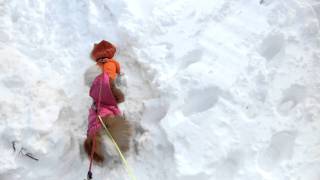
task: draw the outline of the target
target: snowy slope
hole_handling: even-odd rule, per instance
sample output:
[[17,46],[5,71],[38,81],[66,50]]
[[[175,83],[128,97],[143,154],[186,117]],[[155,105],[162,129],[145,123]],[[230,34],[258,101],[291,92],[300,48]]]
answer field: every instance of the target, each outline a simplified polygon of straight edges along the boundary
[[[115,43],[119,49],[117,57],[123,67],[123,88],[127,98],[121,107],[136,129],[130,152],[126,156],[138,180],[147,180],[320,180],[320,155],[320,125],[317,121],[320,117],[320,69],[319,34],[320,2],[316,0],[265,0],[260,4],[259,0],[178,0],[174,1],[162,0],[149,1],[145,0],[91,0],[48,1],[32,0],[0,0],[0,93],[0,137],[0,180],[28,180],[85,179],[89,162],[81,146],[86,135],[87,115],[91,100],[88,96],[88,83],[95,74],[93,63],[88,57],[93,43],[105,39]],[[118,180],[129,179],[117,156],[112,156],[107,164],[93,167],[94,179],[107,179]],[[18,153],[22,147],[40,160],[36,161]],[[14,140],[16,152],[11,148]]]

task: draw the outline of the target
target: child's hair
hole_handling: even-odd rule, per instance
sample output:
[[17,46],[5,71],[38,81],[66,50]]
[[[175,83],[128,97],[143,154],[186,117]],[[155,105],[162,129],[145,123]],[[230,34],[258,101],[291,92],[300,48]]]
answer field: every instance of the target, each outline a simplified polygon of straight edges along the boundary
[[104,58],[112,59],[116,52],[116,47],[108,41],[103,40],[97,44],[94,44],[93,51],[92,49],[91,55],[92,59],[96,61],[97,61]]

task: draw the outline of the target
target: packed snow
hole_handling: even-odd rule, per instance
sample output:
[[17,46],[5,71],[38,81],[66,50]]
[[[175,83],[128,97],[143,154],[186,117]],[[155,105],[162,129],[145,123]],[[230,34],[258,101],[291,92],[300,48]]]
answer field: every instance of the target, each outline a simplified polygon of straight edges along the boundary
[[[130,149],[126,157],[138,180],[320,180],[320,73],[320,39],[319,34],[320,0],[153,0],[67,0],[0,0],[0,118],[0,154],[0,180],[82,180],[86,178],[89,162],[82,145],[86,135],[88,109],[92,102],[88,94],[90,83],[97,73],[95,65],[89,56],[93,44],[103,39],[113,42],[118,49],[116,58],[122,66],[122,75],[121,89],[125,92],[126,102],[120,105],[127,119],[133,124],[135,131]],[[93,164],[93,179],[125,180],[129,178],[119,157],[114,152],[104,164]]]

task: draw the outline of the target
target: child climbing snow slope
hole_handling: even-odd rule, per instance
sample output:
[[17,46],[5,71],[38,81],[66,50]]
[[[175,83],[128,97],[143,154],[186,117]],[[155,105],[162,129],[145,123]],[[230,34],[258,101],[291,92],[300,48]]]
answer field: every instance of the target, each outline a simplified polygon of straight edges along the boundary
[[90,158],[96,161],[101,162],[105,160],[104,153],[102,147],[102,138],[106,135],[98,118],[100,116],[120,148],[124,152],[128,150],[129,146],[129,139],[131,135],[131,125],[124,119],[118,106],[118,103],[124,102],[124,94],[115,86],[115,80],[120,73],[120,65],[114,58],[116,47],[107,41],[103,40],[99,43],[94,45],[91,55],[92,58],[101,69],[101,74],[96,77],[91,86],[90,91],[90,95],[94,101],[89,111],[87,137],[84,143],[84,147],[86,152]]

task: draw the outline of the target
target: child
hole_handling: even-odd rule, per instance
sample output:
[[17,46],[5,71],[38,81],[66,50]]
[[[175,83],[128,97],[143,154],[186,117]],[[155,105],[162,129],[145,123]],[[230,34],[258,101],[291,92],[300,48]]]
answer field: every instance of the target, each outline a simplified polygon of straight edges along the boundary
[[101,123],[98,118],[98,115],[102,117],[103,122],[108,128],[110,132],[122,151],[127,151],[129,147],[129,140],[132,132],[130,123],[124,119],[117,104],[124,101],[124,95],[115,85],[115,79],[120,73],[120,65],[113,57],[117,49],[110,43],[104,40],[99,43],[94,45],[91,55],[92,59],[96,61],[98,66],[100,66],[103,73],[97,76],[93,82],[90,89],[90,95],[94,102],[92,106],[89,110],[87,138],[84,143],[85,150],[89,157],[93,152],[93,159],[99,162],[104,161],[104,156],[102,150],[102,135],[104,131]]

